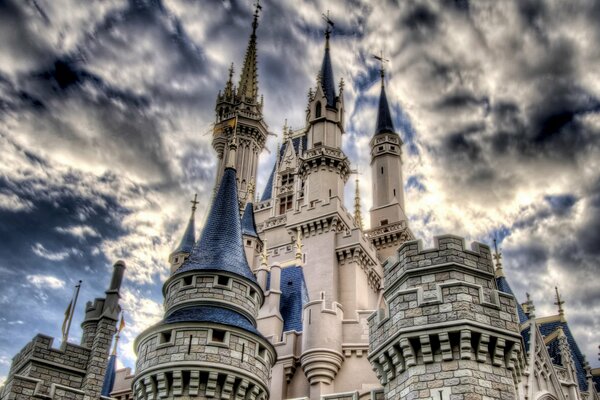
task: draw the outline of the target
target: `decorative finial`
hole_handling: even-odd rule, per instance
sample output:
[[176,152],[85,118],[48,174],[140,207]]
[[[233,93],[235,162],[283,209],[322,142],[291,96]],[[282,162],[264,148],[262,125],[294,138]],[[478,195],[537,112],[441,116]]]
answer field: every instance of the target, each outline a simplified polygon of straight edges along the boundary
[[361,210],[360,198],[359,179],[357,178],[355,182],[355,201],[354,205],[355,207],[354,214],[354,218],[357,225],[362,231],[363,227],[363,224]]
[[288,130],[287,117],[284,121],[283,132],[283,140],[284,142],[287,141],[288,137]]
[[531,319],[535,319],[535,307],[529,293],[526,293],[526,299],[527,297],[526,306],[526,310],[529,318]]
[[116,334],[112,352],[111,354],[116,356],[117,352],[118,343],[120,338],[120,335],[125,326],[124,313],[123,311],[121,314],[121,318],[120,322],[119,327]]
[[495,262],[496,271],[495,272],[496,277],[500,277],[504,276],[501,260],[502,260],[502,255],[498,248],[497,244],[497,240],[495,237],[494,242],[494,249],[495,251],[493,255],[493,258]]
[[380,62],[380,71],[381,81],[381,85],[384,86],[384,80],[385,74],[384,63],[389,62],[389,60],[384,58],[383,51],[380,51],[380,55],[373,55],[373,59],[374,58]]
[[556,297],[556,301],[554,304],[558,306],[559,315],[563,316],[564,314],[563,304],[565,304],[564,300],[562,300],[557,286],[555,286]]
[[253,178],[252,176],[250,183],[248,184],[247,197],[248,201],[252,202],[254,198],[255,184],[254,176]]
[[267,239],[263,240],[263,248],[261,253],[260,254],[260,259],[261,267],[268,268],[268,260],[267,243]]
[[329,40],[332,30],[334,26],[334,22],[330,19],[330,13],[328,9],[326,13],[327,14],[322,14],[322,17],[326,22],[325,36],[326,40],[326,49],[330,48],[329,47]]
[[339,87],[340,97],[343,92],[345,86],[345,82],[343,78],[343,76],[340,80]]
[[231,168],[235,169],[236,159],[236,152],[238,145],[238,141],[236,131],[236,125],[234,128],[233,134],[230,141],[229,142],[229,153],[227,163],[227,168]]
[[262,7],[260,4],[260,0],[256,0],[255,5],[254,3],[255,8],[254,17],[252,27],[253,25],[253,35],[255,35],[256,30],[258,26],[258,21],[259,13],[262,9]]
[[299,228],[297,231],[297,235],[295,243],[295,249],[296,247],[295,256],[296,260],[302,261],[303,257],[303,253],[302,251],[303,245],[301,241],[301,232]]
[[191,202],[192,206],[192,213],[196,213],[195,212],[197,209],[197,205],[200,203],[197,200],[197,192],[194,196],[194,198]]

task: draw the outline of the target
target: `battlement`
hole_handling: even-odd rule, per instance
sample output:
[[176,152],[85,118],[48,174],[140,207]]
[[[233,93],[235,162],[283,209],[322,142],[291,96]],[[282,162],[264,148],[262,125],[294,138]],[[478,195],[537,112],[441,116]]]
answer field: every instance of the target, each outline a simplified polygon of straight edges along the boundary
[[458,236],[452,235],[442,235],[434,237],[434,247],[429,249],[423,249],[422,240],[409,241],[402,244],[397,252],[396,258],[390,258],[384,264],[385,287],[388,288],[409,271],[420,269],[433,268],[453,264],[486,274],[493,276],[494,270],[490,249],[487,245],[476,242],[473,243],[470,250],[465,248],[465,239]]
[[64,343],[60,349],[51,347],[55,338],[41,334],[37,334],[14,358],[10,372],[11,375],[20,371],[24,365],[31,361],[46,362],[72,368],[79,372],[84,373],[89,359],[90,349],[71,343]]

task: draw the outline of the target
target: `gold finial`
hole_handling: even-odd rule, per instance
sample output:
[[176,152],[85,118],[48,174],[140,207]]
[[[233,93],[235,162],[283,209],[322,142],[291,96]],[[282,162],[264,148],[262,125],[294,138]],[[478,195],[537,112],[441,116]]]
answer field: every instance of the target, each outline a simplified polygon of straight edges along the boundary
[[563,316],[564,314],[563,304],[566,303],[562,299],[561,297],[557,286],[555,286],[556,300],[556,301],[554,304],[558,306],[559,315]]
[[260,259],[261,267],[268,268],[268,260],[267,243],[267,239],[263,240],[263,247],[262,251],[260,255]]
[[303,257],[303,253],[302,251],[303,245],[301,241],[301,231],[299,228],[297,231],[297,235],[295,243],[296,250],[295,255],[296,260],[302,261]]
[[384,84],[384,78],[385,74],[384,63],[389,62],[389,60],[384,58],[383,52],[381,49],[380,54],[381,55],[373,55],[373,59],[374,58],[380,62],[380,71],[381,81],[382,87]]
[[360,198],[359,179],[357,178],[355,182],[355,199],[354,208],[355,206],[354,214],[354,218],[357,225],[362,231],[363,227],[363,224],[361,210]]
[[496,277],[500,277],[504,276],[501,260],[502,260],[502,255],[498,248],[497,243],[497,239],[494,239],[494,247],[495,253],[494,251],[493,257],[495,264],[496,271],[495,272]]

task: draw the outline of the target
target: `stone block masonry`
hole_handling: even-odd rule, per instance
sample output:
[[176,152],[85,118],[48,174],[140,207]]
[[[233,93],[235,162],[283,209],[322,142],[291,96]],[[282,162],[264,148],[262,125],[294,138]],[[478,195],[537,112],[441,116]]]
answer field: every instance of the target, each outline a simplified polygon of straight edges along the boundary
[[370,347],[369,359],[383,387],[385,399],[483,400],[500,399],[505,400],[516,399],[515,386],[521,375],[521,338],[519,334],[515,298],[497,290],[489,248],[482,244],[474,244],[471,250],[464,249],[464,239],[446,234],[435,239],[435,248],[423,250],[419,241],[406,242],[398,250],[396,259],[389,260],[384,266],[384,297],[387,308],[374,313],[369,319]]

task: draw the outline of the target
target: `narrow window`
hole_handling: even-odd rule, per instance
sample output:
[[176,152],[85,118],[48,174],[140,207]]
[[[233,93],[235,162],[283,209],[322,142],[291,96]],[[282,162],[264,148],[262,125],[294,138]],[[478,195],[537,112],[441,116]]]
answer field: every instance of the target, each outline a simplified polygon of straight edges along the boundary
[[191,352],[192,338],[194,336],[190,335],[189,340],[187,352],[188,356]]
[[247,246],[251,246],[252,243],[251,240],[247,240],[246,243]]
[[383,226],[388,224],[388,220],[386,219],[380,221],[380,226]]
[[396,196],[396,189],[393,189],[393,195]]
[[384,146],[379,146],[378,150],[381,151],[385,150],[384,149]]
[[332,195],[332,192],[330,188],[329,190],[329,197],[333,196]]
[[311,322],[311,311],[313,311],[309,309],[308,318],[308,323],[310,326]]
[[381,174],[384,174],[384,169],[385,168],[381,167]]
[[159,340],[159,344],[169,343],[171,340],[171,336],[172,332],[170,331],[164,331],[166,332],[161,332]]
[[321,103],[319,102],[317,102],[315,106],[315,118],[317,118],[321,117],[322,113],[321,107]]
[[242,351],[241,358],[242,362],[244,361],[245,349],[245,343],[242,343]]

